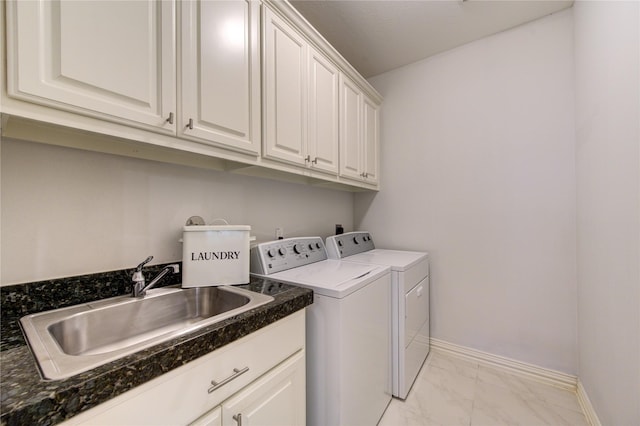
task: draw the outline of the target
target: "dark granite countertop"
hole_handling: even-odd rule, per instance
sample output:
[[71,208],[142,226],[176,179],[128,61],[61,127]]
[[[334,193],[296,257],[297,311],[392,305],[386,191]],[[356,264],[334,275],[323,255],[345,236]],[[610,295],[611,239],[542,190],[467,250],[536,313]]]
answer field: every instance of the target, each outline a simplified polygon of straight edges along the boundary
[[[264,279],[252,278],[250,283],[238,287],[273,296],[274,301],[191,333],[154,346],[64,380],[46,381],[41,378],[35,360],[23,339],[15,330],[16,313],[25,314],[45,309],[41,303],[37,308],[25,309],[25,302],[17,299],[30,297],[15,294],[23,291],[17,285],[10,289],[2,287],[2,330],[3,350],[0,354],[0,421],[2,425],[53,425],[104,402],[152,379],[198,358],[310,305],[313,301],[313,294],[310,290]],[[27,288],[26,292],[33,298],[33,290]]]

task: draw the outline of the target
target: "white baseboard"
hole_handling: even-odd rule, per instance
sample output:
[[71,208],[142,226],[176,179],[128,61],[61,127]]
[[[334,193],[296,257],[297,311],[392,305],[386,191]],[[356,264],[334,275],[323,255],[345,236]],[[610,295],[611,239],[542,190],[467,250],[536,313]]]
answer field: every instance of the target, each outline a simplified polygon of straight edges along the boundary
[[501,369],[508,370],[510,373],[519,375],[548,384],[576,392],[578,385],[578,378],[572,375],[530,364],[504,357],[488,353],[451,343],[431,337],[430,340],[432,351],[444,353]]
[[578,400],[589,423],[593,426],[602,426],[602,425],[590,400],[581,382],[578,378],[577,387],[577,392]]

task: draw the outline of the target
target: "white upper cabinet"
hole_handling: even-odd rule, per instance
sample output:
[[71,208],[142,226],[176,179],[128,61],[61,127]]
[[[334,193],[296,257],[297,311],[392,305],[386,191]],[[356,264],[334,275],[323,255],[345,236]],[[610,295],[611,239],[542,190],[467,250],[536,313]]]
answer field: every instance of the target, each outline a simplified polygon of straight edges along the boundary
[[343,176],[358,179],[362,179],[362,157],[363,153],[362,146],[362,94],[359,88],[349,79],[341,75],[340,84],[340,174]]
[[8,92],[11,96],[84,114],[145,127],[149,126],[175,134],[176,77],[175,28],[175,3],[168,1],[157,2],[153,0],[127,1],[68,1],[35,0],[29,1],[7,1],[8,51]]
[[365,181],[377,184],[379,181],[378,173],[379,163],[379,154],[380,150],[379,145],[379,105],[366,96],[363,96],[363,147],[364,151],[363,158],[364,162],[363,166],[363,170]]
[[304,166],[310,169],[336,174],[338,173],[338,159],[339,127],[338,100],[339,70],[328,58],[317,50],[288,23],[268,8],[265,8],[264,35],[265,52],[263,68],[264,75],[265,157]]
[[264,89],[265,145],[264,156],[301,165],[306,163],[306,149],[305,145],[306,129],[306,88],[305,83],[307,43],[295,29],[269,9],[264,8],[264,52],[263,77]]
[[372,184],[378,184],[379,122],[379,107],[377,103],[369,98],[354,82],[345,75],[341,75],[340,84],[340,176],[362,181]]
[[336,174],[338,173],[339,137],[339,77],[340,73],[337,67],[322,54],[315,49],[309,46],[308,64],[309,68],[308,87],[309,104],[307,150],[310,164],[312,168]]
[[[0,54],[0,66],[6,65],[6,90],[0,91],[0,112],[10,125],[3,126],[3,134],[84,149],[286,179],[288,174],[302,176],[298,181],[344,188],[379,189],[379,108],[383,98],[286,0],[0,0],[5,12],[6,32],[0,32],[0,45],[5,47],[6,55]],[[32,124],[37,121],[48,125],[52,132],[46,135]],[[86,138],[87,131],[97,138]]]
[[209,1],[194,0],[181,2],[181,26],[181,113],[178,122],[180,136],[206,142],[216,142],[252,153],[259,153],[261,129],[260,116],[260,46],[259,42],[260,18],[260,5],[258,1],[245,0]]

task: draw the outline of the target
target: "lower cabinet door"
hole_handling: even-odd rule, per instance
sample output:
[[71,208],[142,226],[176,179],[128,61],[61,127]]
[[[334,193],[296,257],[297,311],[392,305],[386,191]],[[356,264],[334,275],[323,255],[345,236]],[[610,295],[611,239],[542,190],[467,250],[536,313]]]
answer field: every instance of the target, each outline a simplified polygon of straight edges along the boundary
[[189,426],[222,426],[222,421],[221,408],[222,407],[218,406],[205,414],[190,424]]
[[222,425],[227,426],[242,426],[261,425],[265,426],[298,425],[304,425],[306,421],[305,374],[305,354],[302,350],[242,390],[222,404]]

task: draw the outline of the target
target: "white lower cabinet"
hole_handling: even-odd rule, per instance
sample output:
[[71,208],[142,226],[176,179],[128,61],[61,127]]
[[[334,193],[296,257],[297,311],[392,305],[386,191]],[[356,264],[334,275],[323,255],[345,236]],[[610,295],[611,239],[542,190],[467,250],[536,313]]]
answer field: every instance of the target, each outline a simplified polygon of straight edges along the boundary
[[222,426],[222,407],[216,407],[189,425],[192,426]]
[[215,425],[234,426],[271,425],[275,426],[286,425],[305,425],[305,359],[304,352],[300,351],[276,368],[242,390],[225,402],[191,424],[191,426],[211,426]]
[[70,419],[64,425],[106,425],[110,426],[125,425],[231,425],[236,426],[259,425],[304,425],[306,416],[305,369],[305,311],[301,310],[289,316],[187,364],[150,381]]

